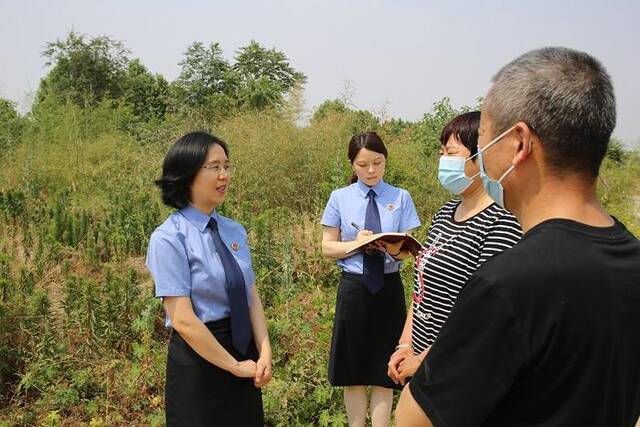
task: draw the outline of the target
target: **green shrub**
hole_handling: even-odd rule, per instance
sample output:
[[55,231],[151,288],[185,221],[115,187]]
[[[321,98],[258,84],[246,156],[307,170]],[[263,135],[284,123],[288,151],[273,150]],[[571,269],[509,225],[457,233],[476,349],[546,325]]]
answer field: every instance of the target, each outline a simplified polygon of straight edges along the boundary
[[[172,211],[163,206],[153,182],[160,174],[162,160],[172,141],[189,129],[208,128],[228,142],[235,170],[228,199],[219,211],[241,222],[248,231],[258,289],[264,303],[274,350],[274,380],[263,392],[268,425],[346,425],[341,390],[330,386],[326,377],[338,274],[333,262],[322,256],[320,218],[331,191],[345,185],[351,173],[346,147],[353,132],[373,128],[381,134],[390,152],[385,180],[410,191],[424,225],[414,233],[423,240],[432,214],[450,197],[437,182],[437,139],[442,125],[458,112],[444,99],[418,123],[395,121],[380,123],[374,116],[328,105],[306,127],[299,127],[277,109],[231,115],[216,123],[188,110],[175,114],[166,111],[163,121],[132,121],[127,108],[110,101],[99,102],[87,109],[50,96],[39,103],[22,129],[20,140],[0,162],[0,425],[164,425],[163,398],[168,334],[163,325],[162,303],[153,296],[153,285],[143,263],[149,235]],[[604,161],[599,195],[606,208],[640,236],[640,223],[633,197],[639,193],[640,152],[615,151]],[[402,272],[408,298],[412,279],[412,266],[405,262]]]

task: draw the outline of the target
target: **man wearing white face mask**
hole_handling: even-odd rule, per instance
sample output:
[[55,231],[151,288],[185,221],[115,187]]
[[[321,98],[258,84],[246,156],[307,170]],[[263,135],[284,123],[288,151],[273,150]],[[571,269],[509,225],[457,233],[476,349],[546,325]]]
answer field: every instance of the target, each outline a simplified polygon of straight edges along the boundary
[[640,242],[618,221],[606,213],[598,201],[596,187],[599,168],[615,123],[615,101],[611,79],[599,62],[587,54],[564,48],[546,48],[530,52],[509,63],[497,74],[483,105],[478,143],[480,174],[489,196],[515,214],[525,232],[520,243],[481,266],[471,278],[426,359],[402,394],[397,411],[397,426],[633,426],[640,413],[640,259]]
[[522,234],[520,226],[514,216],[492,200],[484,190],[480,176],[477,158],[477,146],[480,111],[473,111],[457,116],[443,128],[440,138],[441,145],[438,177],[443,187],[457,196],[439,209],[433,217],[423,249],[416,255],[413,299],[397,349],[389,360],[388,376],[395,382],[404,385],[408,378],[413,376],[452,310],[459,294],[464,288],[468,279],[479,266],[492,257],[513,246],[520,240]]

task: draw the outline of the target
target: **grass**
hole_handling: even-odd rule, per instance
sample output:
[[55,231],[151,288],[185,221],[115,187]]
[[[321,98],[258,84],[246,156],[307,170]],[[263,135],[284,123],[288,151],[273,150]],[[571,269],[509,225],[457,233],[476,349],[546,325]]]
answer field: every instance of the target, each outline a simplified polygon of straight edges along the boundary
[[[134,129],[123,127],[117,109],[103,105],[89,111],[64,104],[47,106],[30,117],[22,138],[0,157],[0,425],[163,425],[163,391],[167,333],[162,324],[162,305],[153,296],[153,285],[143,263],[149,233],[171,212],[161,202],[152,181],[159,176],[162,159],[172,141],[188,129],[208,128],[228,142],[236,170],[228,199],[220,210],[245,225],[249,233],[259,291],[264,301],[274,349],[274,381],[265,389],[264,400],[268,425],[345,425],[341,390],[329,387],[326,372],[338,270],[321,255],[319,219],[330,191],[346,184],[349,171],[345,145],[359,125],[349,113],[331,113],[301,129],[291,119],[272,111],[239,114],[216,124],[188,116],[170,116],[161,123],[142,124]],[[431,215],[448,197],[436,180],[437,159],[430,142],[419,135],[431,135],[427,116],[415,133],[415,127],[380,124],[377,129],[388,146],[389,158],[386,180],[410,191],[425,226],[416,232],[423,238]],[[635,216],[632,196],[639,194],[640,163],[637,151],[621,162],[605,161],[599,195],[606,208],[640,236],[640,220]],[[407,296],[411,285],[411,266],[405,262],[403,273]]]

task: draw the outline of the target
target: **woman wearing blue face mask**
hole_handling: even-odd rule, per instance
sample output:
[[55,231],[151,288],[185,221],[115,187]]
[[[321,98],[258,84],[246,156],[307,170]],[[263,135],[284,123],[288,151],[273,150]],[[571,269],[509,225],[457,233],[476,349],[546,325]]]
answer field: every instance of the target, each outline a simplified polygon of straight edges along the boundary
[[515,245],[521,237],[521,229],[515,217],[492,200],[483,187],[478,162],[477,146],[480,112],[475,111],[460,115],[445,126],[440,136],[441,145],[438,177],[441,185],[456,196],[437,211],[433,218],[423,250],[416,256],[413,300],[407,318],[396,352],[390,357],[388,374],[395,383],[404,384],[415,372],[427,353],[452,309],[460,292],[468,279],[482,263],[491,257]]

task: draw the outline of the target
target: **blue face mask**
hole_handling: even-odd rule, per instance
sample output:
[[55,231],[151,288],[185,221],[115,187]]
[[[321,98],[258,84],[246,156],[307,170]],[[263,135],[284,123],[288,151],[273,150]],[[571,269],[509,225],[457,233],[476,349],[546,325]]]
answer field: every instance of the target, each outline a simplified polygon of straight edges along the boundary
[[440,156],[438,178],[443,187],[454,194],[458,195],[465,191],[473,182],[473,180],[478,174],[472,177],[467,177],[465,173],[465,167],[466,161],[471,160],[475,155],[468,158],[461,157],[445,156]]
[[482,150],[478,150],[479,173],[484,187],[488,195],[500,206],[504,208],[505,207],[504,200],[504,189],[501,183],[515,168],[513,164],[507,169],[497,181],[490,179],[486,173],[483,160],[483,152],[501,140],[505,136],[515,128],[515,125],[499,135],[485,146]]

